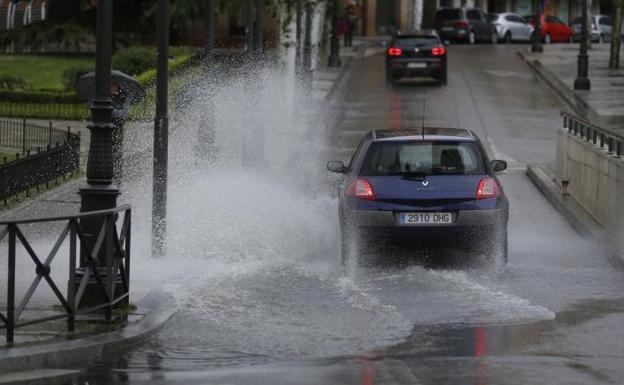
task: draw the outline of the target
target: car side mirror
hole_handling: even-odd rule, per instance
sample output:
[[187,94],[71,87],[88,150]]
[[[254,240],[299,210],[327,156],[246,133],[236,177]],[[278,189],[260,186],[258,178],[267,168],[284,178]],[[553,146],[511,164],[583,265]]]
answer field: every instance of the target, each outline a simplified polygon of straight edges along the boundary
[[348,169],[344,164],[342,161],[329,161],[327,164],[327,170],[338,173],[345,173],[349,170]]
[[498,172],[507,169],[507,162],[503,160],[492,160],[491,162],[491,166],[494,172]]

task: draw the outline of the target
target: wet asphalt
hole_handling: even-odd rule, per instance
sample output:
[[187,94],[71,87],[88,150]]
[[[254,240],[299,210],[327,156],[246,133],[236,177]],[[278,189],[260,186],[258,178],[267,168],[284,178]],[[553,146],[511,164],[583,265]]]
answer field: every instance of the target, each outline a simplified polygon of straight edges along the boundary
[[[467,127],[478,135],[492,158],[508,160],[510,168],[499,176],[510,201],[510,239],[509,264],[503,269],[487,270],[474,265],[442,266],[353,267],[344,271],[339,265],[335,197],[320,195],[302,204],[287,190],[259,178],[246,176],[239,195],[228,186],[228,196],[206,210],[222,221],[204,239],[227,247],[228,256],[215,262],[209,249],[204,260],[193,261],[193,271],[185,279],[197,281],[180,295],[181,310],[154,339],[125,354],[78,368],[82,373],[55,382],[65,384],[291,384],[624,384],[624,273],[610,265],[599,245],[578,235],[532,184],[525,174],[527,164],[553,165],[555,157],[555,131],[560,125],[561,102],[514,53],[521,45],[450,46],[448,86],[440,86],[429,80],[403,81],[389,87],[384,84],[381,48],[369,48],[364,57],[356,63],[336,119],[326,132],[315,133],[323,144],[319,162],[333,159],[347,161],[360,138],[370,129],[420,127],[424,119],[427,126]],[[248,213],[258,206],[267,207],[256,215],[276,216],[260,235],[254,232],[256,217],[237,223],[237,242],[228,243],[234,228],[228,228],[231,209],[220,216],[219,206],[238,205]],[[306,216],[305,226],[282,221],[281,210]],[[247,205],[244,185],[272,193],[267,199],[260,193]],[[231,177],[211,179],[206,189],[217,189],[230,183]],[[190,213],[194,204],[177,204],[176,208]],[[272,228],[293,227],[272,235]],[[337,182],[323,173],[327,186]],[[242,247],[247,236],[255,247]],[[257,256],[251,263],[244,253]]]

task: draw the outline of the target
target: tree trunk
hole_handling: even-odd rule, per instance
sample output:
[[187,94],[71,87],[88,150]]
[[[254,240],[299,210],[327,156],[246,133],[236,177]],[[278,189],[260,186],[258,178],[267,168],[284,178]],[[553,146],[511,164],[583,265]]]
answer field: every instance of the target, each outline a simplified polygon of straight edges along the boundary
[[610,44],[609,69],[619,69],[619,61],[621,41],[622,17],[622,11],[624,8],[624,0],[613,0],[615,20],[612,30],[611,45]]

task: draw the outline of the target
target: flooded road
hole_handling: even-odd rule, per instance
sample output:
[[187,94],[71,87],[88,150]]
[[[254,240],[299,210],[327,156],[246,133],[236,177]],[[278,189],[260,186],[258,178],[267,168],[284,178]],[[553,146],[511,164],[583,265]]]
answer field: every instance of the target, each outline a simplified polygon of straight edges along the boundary
[[[163,287],[174,294],[181,308],[155,338],[123,355],[81,367],[81,374],[57,382],[78,384],[592,384],[624,382],[624,352],[624,274],[611,266],[597,244],[581,238],[542,196],[524,174],[526,163],[553,163],[555,130],[559,124],[559,101],[515,55],[516,46],[454,46],[449,49],[449,86],[417,82],[386,88],[383,82],[383,57],[373,48],[353,65],[353,74],[342,99],[321,123],[311,112],[318,106],[312,101],[294,99],[294,89],[273,70],[256,74],[263,79],[251,87],[247,79],[235,79],[218,89],[196,89],[187,102],[188,111],[173,133],[173,179],[170,191],[168,255],[164,259],[134,258],[134,286]],[[427,97],[426,121],[429,126],[450,125],[474,129],[492,156],[509,161],[511,168],[500,177],[511,205],[509,264],[503,269],[485,269],[467,263],[460,267],[415,264],[393,267],[341,267],[335,178],[323,170],[327,160],[347,160],[361,137],[370,129],[421,126],[423,97]],[[145,192],[152,180],[141,171],[145,165],[137,164],[125,195],[139,213],[150,209]],[[135,255],[146,255],[150,244],[139,233]],[[215,120],[203,121],[208,96]],[[136,229],[149,229],[149,220],[138,215]],[[198,156],[198,138],[214,138],[200,150]],[[205,127],[215,130],[206,136]]]

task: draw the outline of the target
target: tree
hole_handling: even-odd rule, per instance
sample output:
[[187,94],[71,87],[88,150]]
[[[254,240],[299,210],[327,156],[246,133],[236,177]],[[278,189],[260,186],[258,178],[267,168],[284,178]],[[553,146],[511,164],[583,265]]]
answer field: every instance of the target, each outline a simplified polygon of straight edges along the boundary
[[622,14],[624,10],[624,0],[613,0],[615,18],[614,23],[612,30],[612,35],[610,48],[609,65],[609,69],[619,69],[619,63],[621,41],[622,19]]

